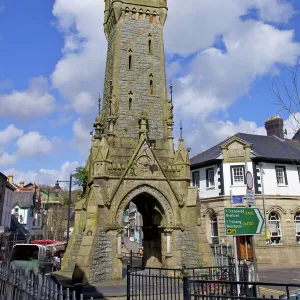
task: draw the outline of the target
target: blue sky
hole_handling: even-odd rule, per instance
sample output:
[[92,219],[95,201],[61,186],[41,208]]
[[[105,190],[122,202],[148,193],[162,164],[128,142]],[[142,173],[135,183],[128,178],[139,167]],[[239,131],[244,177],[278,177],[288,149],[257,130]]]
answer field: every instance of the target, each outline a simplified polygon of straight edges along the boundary
[[[97,95],[102,93],[105,66],[106,42],[102,29],[104,4],[102,0],[57,0],[49,1],[27,0],[0,0],[0,170],[6,174],[13,173],[16,180],[33,181],[50,184],[58,177],[63,180],[78,166],[84,163],[88,154],[91,131],[97,105]],[[300,1],[274,0],[187,0],[180,5],[174,0],[169,0],[169,14],[165,28],[165,41],[167,80],[171,78],[174,84],[176,128],[174,133],[178,138],[179,120],[183,120],[185,141],[195,154],[240,131],[265,135],[264,122],[270,115],[278,114],[278,108],[273,103],[275,98],[270,90],[273,77],[277,75],[287,76],[282,70],[284,65],[292,66],[300,52]],[[286,120],[289,114],[281,114]]]

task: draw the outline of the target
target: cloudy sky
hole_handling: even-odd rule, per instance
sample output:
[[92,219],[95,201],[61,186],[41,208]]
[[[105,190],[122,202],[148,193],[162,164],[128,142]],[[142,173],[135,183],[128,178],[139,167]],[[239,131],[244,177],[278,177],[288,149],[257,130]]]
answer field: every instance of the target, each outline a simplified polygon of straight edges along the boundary
[[[85,163],[90,146],[90,132],[94,121],[98,94],[102,95],[107,44],[102,30],[104,5],[104,0],[0,0],[0,171],[6,174],[13,173],[17,182],[21,180],[52,184],[56,179],[65,180],[76,167]],[[273,76],[285,75],[284,66],[293,66],[296,56],[300,55],[300,0],[168,0],[169,14],[164,31],[167,73],[167,81],[171,79],[174,85],[176,125],[175,136],[178,137],[179,119],[183,122],[185,142],[191,148],[193,155],[238,132],[265,134],[264,121],[270,116],[278,113],[278,107],[274,104],[274,96],[270,90]],[[283,114],[284,119],[288,119],[288,114]]]

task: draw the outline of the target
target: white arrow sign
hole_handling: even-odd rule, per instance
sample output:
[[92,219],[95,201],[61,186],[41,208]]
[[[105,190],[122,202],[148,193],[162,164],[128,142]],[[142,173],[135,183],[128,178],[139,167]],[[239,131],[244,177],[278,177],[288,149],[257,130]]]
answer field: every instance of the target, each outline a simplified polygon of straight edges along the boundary
[[254,210],[256,214],[259,221],[259,222],[256,233],[259,234],[261,232],[263,224],[264,224],[264,219],[262,218],[258,208],[255,208]]

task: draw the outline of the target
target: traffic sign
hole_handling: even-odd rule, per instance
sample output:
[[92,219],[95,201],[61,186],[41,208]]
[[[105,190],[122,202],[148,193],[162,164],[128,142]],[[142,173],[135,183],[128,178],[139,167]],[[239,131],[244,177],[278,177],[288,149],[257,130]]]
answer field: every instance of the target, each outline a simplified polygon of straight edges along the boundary
[[248,171],[246,174],[246,178],[247,188],[248,190],[252,190],[253,188],[253,177],[251,173],[251,172]]
[[254,206],[256,205],[255,196],[255,192],[256,191],[252,190],[247,189],[246,192],[247,205]]
[[231,198],[232,203],[236,203],[235,204],[237,203],[242,204],[243,202],[243,197],[241,196],[232,196],[232,200]]
[[263,228],[264,220],[258,208],[224,208],[225,224],[225,234],[228,236],[251,235],[261,234],[262,228]]

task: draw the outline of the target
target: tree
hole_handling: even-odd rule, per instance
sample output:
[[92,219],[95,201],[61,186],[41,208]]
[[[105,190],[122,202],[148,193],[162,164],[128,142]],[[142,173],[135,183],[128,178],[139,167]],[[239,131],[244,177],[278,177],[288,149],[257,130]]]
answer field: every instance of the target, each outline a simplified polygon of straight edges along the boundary
[[74,183],[79,186],[83,186],[84,187],[87,183],[88,172],[87,171],[84,167],[77,167],[76,169],[76,173],[72,175],[75,179],[75,181]]
[[297,132],[300,127],[300,78],[299,80],[300,74],[300,57],[297,57],[295,66],[289,67],[285,66],[285,72],[287,73],[287,77],[282,76],[274,78],[272,85],[272,90],[276,98],[275,104],[279,106],[281,111],[289,115],[289,124],[293,131]]

